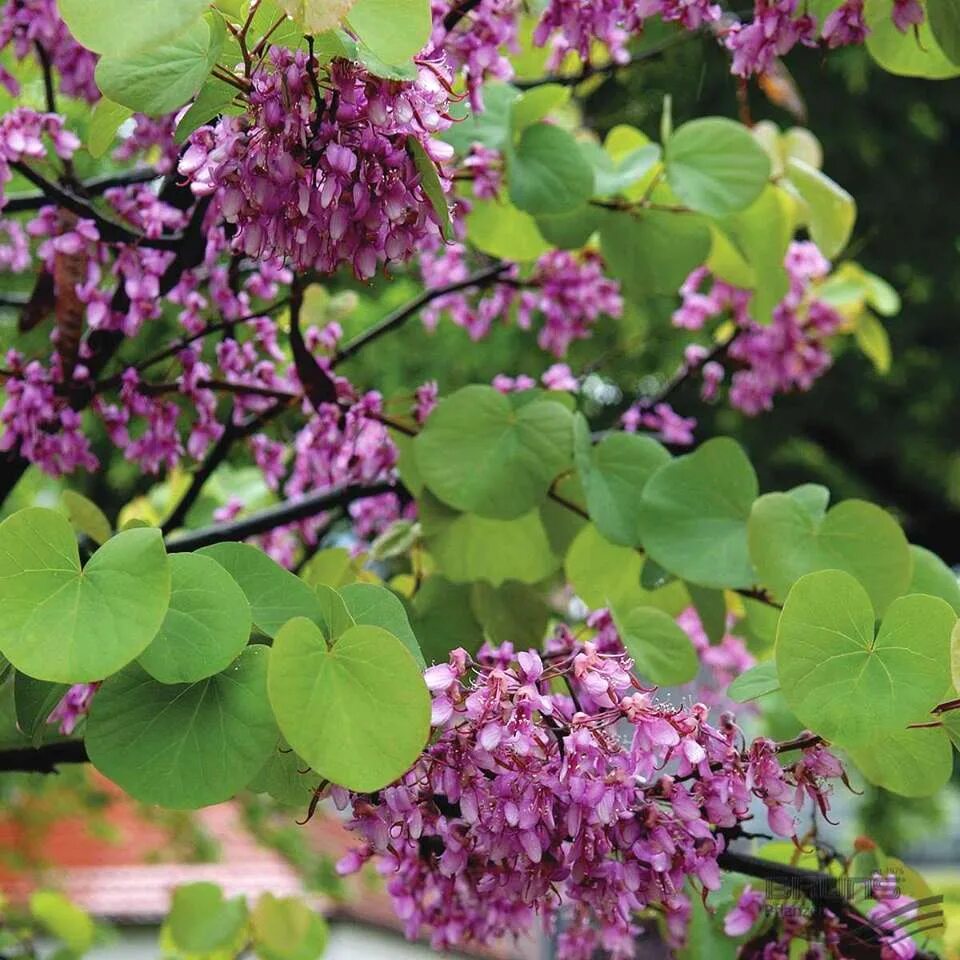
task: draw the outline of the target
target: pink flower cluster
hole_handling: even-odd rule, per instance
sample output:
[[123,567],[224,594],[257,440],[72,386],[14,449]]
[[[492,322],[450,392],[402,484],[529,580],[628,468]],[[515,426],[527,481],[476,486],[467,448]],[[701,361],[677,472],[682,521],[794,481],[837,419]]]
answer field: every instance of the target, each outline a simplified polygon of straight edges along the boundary
[[51,144],[55,155],[62,160],[69,160],[80,146],[80,140],[71,132],[65,129],[63,118],[57,114],[37,112],[25,107],[18,107],[0,117],[0,210],[5,205],[4,186],[12,179],[11,163],[46,160],[51,156],[47,144]]
[[[711,277],[707,268],[699,268],[690,275],[681,289],[683,303],[673,316],[674,326],[690,330],[700,330],[710,320],[729,316],[740,329],[726,350],[727,358],[738,368],[731,374],[729,395],[731,404],[750,416],[771,409],[775,395],[796,390],[809,390],[831,365],[832,357],[827,344],[843,323],[840,315],[816,295],[816,282],[828,274],[831,265],[811,242],[795,242],[789,247],[784,263],[789,279],[788,292],[774,310],[770,324],[757,323],[750,314],[751,293]],[[713,399],[724,376],[723,366],[716,360],[702,366],[704,398]],[[693,344],[687,355],[687,365],[694,369],[708,353],[705,348]]]
[[428,199],[408,141],[416,141],[436,165],[450,158],[453,150],[432,136],[451,124],[446,112],[450,84],[439,61],[422,61],[414,84],[385,80],[367,74],[359,65],[341,59],[331,62],[320,93],[307,54],[273,46],[267,63],[254,73],[247,114],[223,117],[215,127],[204,127],[194,133],[179,166],[197,196],[214,195],[222,217],[239,228],[232,244],[236,251],[255,258],[288,257],[293,268],[331,273],[348,263],[360,280],[373,277],[380,263],[398,263],[410,258],[427,240],[440,236],[440,219]]
[[[601,949],[615,959],[635,956],[636,913],[652,906],[664,912],[672,939],[682,941],[691,905],[684,890],[688,881],[708,892],[720,885],[718,857],[726,845],[721,831],[749,819],[754,801],[766,807],[771,828],[782,835],[794,834],[794,815],[809,798],[824,811],[828,781],[843,775],[839,762],[821,746],[808,749],[793,763],[782,765],[773,742],[760,739],[743,748],[741,733],[729,714],[712,726],[703,703],[687,709],[666,706],[631,676],[632,662],[621,653],[603,653],[594,642],[572,643],[569,630],[561,630],[545,654],[485,648],[473,662],[463,649],[452,652],[449,663],[429,668],[425,678],[433,696],[434,738],[414,768],[396,783],[370,796],[333,790],[338,803],[352,805],[351,827],[364,841],[338,865],[346,873],[374,858],[410,937],[426,929],[437,949],[526,932],[538,914],[549,927],[564,913],[558,955],[565,960],[588,960]],[[557,683],[566,685],[570,695],[555,693]]]
[[[97,56],[81,46],[72,36],[58,14],[55,0],[8,0],[0,13],[0,52],[9,47],[18,61],[37,56],[39,46],[59,79],[59,87],[62,93],[94,103],[101,98],[94,80],[94,72]],[[19,82],[0,66],[0,82],[14,97],[20,94]]]
[[[546,253],[536,261],[528,277],[521,280],[519,267],[513,266],[502,274],[503,280],[481,295],[469,290],[437,297],[422,312],[423,322],[430,329],[435,328],[441,317],[448,316],[455,324],[464,328],[473,340],[481,340],[489,334],[495,320],[505,321],[515,307],[517,324],[524,331],[538,324],[537,342],[541,348],[557,357],[564,357],[573,341],[590,338],[593,327],[601,316],[618,317],[623,313],[623,302],[618,283],[604,275],[601,257],[589,250],[579,254],[559,250]],[[435,253],[423,253],[420,262],[423,278],[429,288],[465,281],[470,275],[466,248],[457,242]]]

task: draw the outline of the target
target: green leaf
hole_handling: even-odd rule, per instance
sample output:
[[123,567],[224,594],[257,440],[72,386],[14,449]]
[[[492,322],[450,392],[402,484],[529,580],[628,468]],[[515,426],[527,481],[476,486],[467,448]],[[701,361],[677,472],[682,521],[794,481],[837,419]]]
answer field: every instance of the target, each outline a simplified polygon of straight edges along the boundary
[[711,243],[710,252],[705,264],[714,275],[732,285],[748,289],[753,288],[756,284],[756,274],[753,268],[746,260],[744,254],[732,240],[728,234],[716,226],[710,225]]
[[699,669],[699,660],[690,638],[671,616],[657,608],[637,606],[625,611],[614,609],[614,620],[625,649],[634,661],[636,673],[656,684],[670,686],[686,683],[695,677]]
[[103,156],[112,145],[116,137],[119,127],[132,116],[133,112],[129,107],[114,102],[106,97],[103,97],[95,104],[91,112],[86,134],[87,147],[91,155],[97,159]]
[[82,45],[99,54],[114,55],[130,52],[149,45],[153,46],[178,33],[200,18],[209,6],[209,0],[98,0],[58,0],[58,11],[75,39]]
[[718,218],[747,208],[759,197],[770,176],[770,161],[768,155],[745,126],[725,118],[714,117],[693,120],[675,130],[665,144],[664,157],[667,179],[677,196],[690,208]]
[[426,579],[414,596],[412,603],[415,630],[427,664],[446,662],[450,652],[458,647],[462,647],[472,654],[476,652],[484,641],[483,629],[473,612],[471,602],[471,586],[453,583],[442,576],[435,574]]
[[85,739],[90,760],[98,770],[138,800],[177,809],[191,809],[228,800],[252,780],[276,744],[277,731],[265,690],[269,648],[259,645],[246,648],[236,662],[223,672],[192,684],[175,685],[158,683],[136,664],[107,679],[92,702]]
[[889,372],[892,360],[892,354],[889,336],[883,325],[871,312],[864,310],[857,319],[854,334],[857,345],[871,361],[877,373],[884,375]]
[[700,587],[693,584],[687,584],[687,589],[701,623],[702,628],[708,639],[713,644],[720,643],[726,633],[727,619],[726,601],[723,591]]
[[234,942],[247,922],[247,907],[243,895],[226,900],[220,887],[210,882],[197,882],[174,889],[168,921],[170,933],[178,948],[189,953],[206,953],[228,946]]
[[875,61],[888,72],[903,76],[943,79],[960,75],[960,65],[951,61],[941,48],[931,27],[934,16],[941,27],[940,11],[931,12],[930,16],[914,30],[910,29],[905,34],[899,31],[891,18],[889,4],[882,0],[865,0],[864,17],[870,30],[866,39],[866,48]]
[[628,546],[639,546],[642,542],[640,532],[640,496],[648,480],[658,468],[671,459],[669,452],[659,443],[650,437],[622,432],[610,432],[598,444],[592,445],[588,423],[579,413],[574,420],[576,465],[581,477],[591,519],[601,533],[613,543]]
[[658,144],[648,142],[643,145],[629,151],[617,158],[595,144],[583,144],[587,151],[586,155],[591,162],[594,170],[596,196],[609,196],[623,193],[639,182],[646,180],[655,166],[659,163],[661,152]]
[[160,116],[172,112],[190,100],[200,89],[217,59],[223,44],[225,30],[222,19],[216,14],[193,22],[181,32],[165,41],[127,54],[101,57],[95,72],[97,85],[103,94],[118,103],[151,116]]
[[553,552],[540,514],[535,509],[515,520],[497,520],[472,514],[456,513],[432,498],[423,497],[419,502],[427,549],[436,562],[439,570],[447,579],[457,582],[487,581],[495,587],[510,579],[533,584],[550,575],[559,565],[559,560]]
[[421,186],[436,215],[444,239],[451,242],[454,238],[449,206],[435,165],[418,139],[408,135],[406,142],[407,146],[421,179]]
[[294,897],[278,898],[269,893],[264,893],[258,900],[251,914],[252,932],[258,956],[265,960],[315,960],[324,953],[328,939],[328,927],[323,917],[311,909],[302,901]]
[[627,212],[608,213],[600,225],[601,250],[611,276],[620,281],[626,295],[632,299],[639,300],[654,295],[674,296],[690,272],[705,261],[710,251],[711,235],[707,222],[701,216],[649,209],[639,214]]
[[950,635],[957,617],[945,600],[918,594],[901,597],[890,604],[876,635],[874,629],[874,611],[868,593],[850,574],[836,570],[825,570],[803,576],[791,589],[780,617],[776,645],[776,665],[783,695],[800,722],[826,738],[847,746],[863,745],[885,732],[899,730],[925,717],[950,684],[949,655]]
[[561,249],[578,249],[586,244],[603,220],[605,210],[585,203],[567,212],[553,215],[540,215],[535,219],[536,226],[543,239]]
[[41,890],[32,894],[29,903],[31,914],[48,932],[60,940],[75,954],[83,954],[92,946],[95,933],[95,927],[92,919],[87,913],[58,892]]
[[309,802],[320,778],[309,770],[309,765],[292,750],[282,737],[279,743],[260,770],[247,785],[247,789],[256,793],[266,793],[282,804],[293,807],[303,807]]
[[349,23],[355,34],[383,61],[390,64],[399,63],[414,57],[426,44],[430,36],[432,25],[429,0],[357,0],[350,10]]
[[414,763],[428,740],[431,707],[429,695],[417,662],[399,640],[382,628],[358,625],[345,632],[330,649],[318,626],[301,617],[288,622],[274,640],[268,683],[270,700],[281,730],[291,745],[321,776],[347,788],[363,792],[375,791],[397,779]]
[[938,45],[949,60],[955,64],[960,64],[960,4],[955,0],[927,0],[926,8],[927,16],[932,33]]
[[279,4],[298,26],[301,32],[313,35],[322,35],[331,31],[340,24],[354,5],[354,0],[279,0]]
[[805,574],[824,569],[843,570],[855,577],[866,589],[876,612],[881,615],[890,603],[908,589],[911,573],[911,561],[908,542],[896,520],[882,509],[865,501],[849,500],[836,505],[821,517],[813,517],[795,497],[781,493],[772,493],[759,498],[753,506],[748,527],[750,555],[762,583],[781,601],[796,581]]
[[236,89],[229,84],[211,75],[202,85],[193,103],[179,121],[175,131],[174,140],[178,145],[184,143],[192,132],[216,117],[230,105],[237,93]]
[[770,660],[759,663],[734,679],[727,689],[727,696],[736,703],[746,703],[778,691],[780,687],[775,660]]
[[490,642],[497,645],[509,642],[520,648],[539,648],[542,643],[550,614],[549,608],[541,593],[527,585],[513,581],[507,581],[497,588],[482,582],[474,584],[470,596],[471,606],[476,618],[482,626]]
[[593,172],[572,136],[557,126],[543,123],[525,128],[515,149],[508,154],[509,193],[511,201],[519,208],[532,214],[560,214],[575,208],[590,197],[594,188]]
[[716,588],[745,588],[751,586],[755,578],[747,546],[747,521],[757,493],[757,479],[753,468],[739,444],[727,438],[714,438],[693,452],[664,464],[648,481],[643,491],[640,516],[643,541],[648,554],[664,568],[697,585]]
[[948,784],[953,768],[953,759],[950,739],[944,728],[921,728],[888,731],[874,737],[861,746],[847,748],[850,757],[869,782],[902,796],[911,797],[924,797],[936,795]]
[[474,142],[499,151],[503,149],[511,133],[512,105],[520,95],[520,91],[511,85],[497,82],[483,84],[482,90],[484,110],[478,112],[468,111],[465,117],[443,133],[441,138],[453,146],[458,153],[466,154]]
[[356,579],[350,554],[346,548],[338,547],[319,551],[310,560],[301,572],[302,579],[310,586],[324,584],[338,590]]
[[324,635],[333,643],[345,632],[356,625],[347,608],[345,601],[337,591],[325,585],[317,585],[314,589],[320,603],[321,612],[320,616],[314,619]]
[[56,734],[56,728],[47,723],[50,714],[70,688],[69,684],[60,684],[37,680],[17,672],[14,678],[14,697],[17,727],[29,738],[35,747],[39,747],[48,734]]
[[239,585],[247,597],[254,625],[268,636],[273,637],[288,620],[296,616],[306,616],[320,623],[324,614],[317,594],[303,581],[280,566],[262,551],[248,544],[236,543],[218,543],[196,551],[217,561]]
[[65,490],[61,496],[71,526],[79,533],[86,535],[98,545],[105,543],[112,536],[112,528],[110,522],[97,505],[85,497],[73,491]]
[[224,568],[209,556],[186,553],[172,555],[169,559],[171,578],[171,594],[167,614],[156,636],[139,658],[140,665],[155,679],[168,684],[189,683],[209,677],[227,668],[247,645],[251,628],[250,606],[242,589]]
[[571,99],[571,87],[548,83],[533,88],[521,94],[512,104],[511,117],[511,128],[514,133],[520,133],[528,127],[542,120],[554,110],[564,105]]
[[742,252],[754,273],[753,295],[750,311],[752,318],[763,324],[769,323],[774,308],[787,292],[789,284],[783,261],[795,229],[792,212],[795,202],[780,188],[769,185],[748,209],[724,219],[722,226]]
[[350,615],[357,624],[381,627],[397,638],[408,650],[422,669],[427,666],[401,600],[389,589],[374,584],[362,583],[355,583],[340,588],[340,594]]
[[790,180],[807,205],[809,213],[808,222],[811,237],[825,256],[832,259],[842,252],[849,240],[856,218],[856,205],[854,199],[849,193],[820,171],[799,159],[790,157],[787,162],[787,170]]
[[913,562],[911,581],[906,593],[922,593],[939,597],[950,603],[956,613],[960,616],[960,582],[955,572],[935,554],[925,548],[911,544],[910,549]]
[[160,530],[144,528],[122,532],[100,547],[82,571],[74,533],[66,518],[51,510],[32,508],[15,513],[0,525],[0,650],[18,670],[36,678],[66,683],[88,682],[102,679],[127,664],[146,648],[163,622],[170,594],[170,575]]
[[534,400],[516,409],[508,397],[491,387],[475,385],[460,389],[440,402],[414,443],[418,468],[428,488],[442,501],[458,509],[497,519],[513,519],[524,515],[544,499],[553,480],[570,463],[572,442],[571,415],[563,405],[549,400]]
[[955,625],[951,635],[950,661],[951,667],[951,680],[955,689],[960,689],[960,621]]
[[504,199],[474,201],[466,222],[468,241],[478,250],[496,257],[523,262],[533,260],[549,250],[550,246],[539,232],[536,221],[528,214],[520,210]]

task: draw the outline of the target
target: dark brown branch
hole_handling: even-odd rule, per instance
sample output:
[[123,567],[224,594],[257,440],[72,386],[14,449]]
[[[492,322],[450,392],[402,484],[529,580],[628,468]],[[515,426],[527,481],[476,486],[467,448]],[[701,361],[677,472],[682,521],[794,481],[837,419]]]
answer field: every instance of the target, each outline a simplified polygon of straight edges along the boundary
[[181,235],[153,238],[149,238],[105,216],[95,209],[85,200],[66,188],[48,180],[24,163],[17,161],[10,164],[11,168],[42,190],[49,200],[83,218],[91,220],[96,224],[102,241],[107,242],[137,244],[165,250],[176,250],[180,248],[185,238]]
[[52,65],[50,58],[44,46],[39,41],[35,41],[34,46],[42,69],[46,106],[47,112],[52,113],[57,113],[57,107]]
[[443,27],[448,32],[455,28],[460,21],[470,12],[480,4],[481,0],[461,0],[461,2],[452,7],[443,20]]
[[[84,196],[97,196],[112,188],[128,186],[151,182],[158,179],[160,175],[152,168],[143,168],[134,170],[127,174],[107,176],[86,181],[81,185]],[[50,204],[50,198],[44,194],[34,194],[30,195],[8,197],[4,210],[5,214],[20,212],[34,211]]]
[[88,758],[83,741],[75,740],[47,744],[37,748],[27,747],[0,750],[0,772],[21,772],[54,773],[59,764],[88,762]]
[[321,493],[311,494],[299,499],[278,504],[235,521],[208,526],[169,540],[166,545],[168,552],[182,552],[194,550],[215,543],[241,540],[337,508],[344,508],[354,501],[390,492],[400,492],[402,488],[388,482],[378,484],[345,486]]
[[344,346],[335,356],[332,362],[333,366],[351,358],[372,342],[400,327],[419,312],[425,305],[442,296],[474,287],[482,287],[492,282],[503,272],[509,268],[510,263],[498,262],[460,281],[426,291],[414,299],[408,304],[391,314]]

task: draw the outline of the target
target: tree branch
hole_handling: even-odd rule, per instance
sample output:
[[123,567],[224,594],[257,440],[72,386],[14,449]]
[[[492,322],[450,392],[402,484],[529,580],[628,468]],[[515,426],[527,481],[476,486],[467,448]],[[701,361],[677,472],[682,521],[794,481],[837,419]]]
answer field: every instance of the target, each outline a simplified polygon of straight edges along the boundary
[[55,773],[57,765],[68,763],[84,763],[89,760],[83,741],[75,740],[46,744],[38,748],[22,747],[0,750],[0,772],[22,772]]
[[511,266],[511,264],[500,261],[477,272],[463,280],[426,291],[361,334],[337,352],[332,361],[332,367],[351,358],[366,346],[390,332],[400,327],[426,305],[436,299],[445,295],[478,286],[482,287],[490,283]]
[[169,540],[166,544],[167,552],[182,552],[194,550],[214,543],[241,541],[249,537],[272,530],[278,527],[317,515],[331,509],[345,507],[354,501],[390,492],[400,493],[403,488],[395,484],[383,482],[378,484],[344,486],[279,504],[234,521],[208,526]]
[[183,234],[156,238],[149,238],[105,216],[95,209],[85,200],[66,188],[49,181],[26,164],[17,161],[10,163],[11,168],[42,190],[51,201],[83,218],[92,220],[96,224],[102,241],[107,242],[137,244],[165,250],[179,250],[184,242]]

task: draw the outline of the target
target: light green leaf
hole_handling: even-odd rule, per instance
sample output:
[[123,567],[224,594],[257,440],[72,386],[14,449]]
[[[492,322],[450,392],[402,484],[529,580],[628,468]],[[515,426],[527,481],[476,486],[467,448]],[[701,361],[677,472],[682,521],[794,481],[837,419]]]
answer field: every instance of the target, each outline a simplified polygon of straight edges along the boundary
[[104,155],[114,142],[119,128],[124,122],[132,116],[133,111],[128,107],[114,102],[106,97],[102,97],[92,108],[86,134],[88,150],[93,157],[98,159]]
[[199,19],[209,6],[209,0],[81,0],[57,0],[58,11],[75,39],[82,45],[99,54],[112,55],[124,54],[148,46],[154,46],[183,30]]
[[936,16],[939,22],[939,10],[934,13],[914,30],[901,33],[894,24],[890,12],[890,7],[886,0],[865,0],[864,17],[870,30],[866,39],[867,50],[877,63],[890,73],[904,76],[942,79],[960,75],[960,65],[951,61],[941,48],[931,28],[930,20]]
[[788,495],[804,508],[813,521],[820,521],[824,516],[830,501],[830,492],[828,488],[819,484],[808,483],[799,485],[787,491]]
[[600,196],[609,196],[625,192],[638,183],[646,180],[655,166],[659,163],[661,152],[658,144],[649,142],[628,152],[616,159],[606,150],[592,144],[587,144],[588,150],[587,155],[593,166],[595,179],[595,195]]
[[484,110],[478,112],[468,111],[465,116],[442,134],[442,138],[453,146],[458,153],[466,154],[474,142],[499,151],[503,149],[511,132],[512,105],[520,95],[520,91],[511,85],[497,82],[483,84],[482,90]]
[[806,203],[809,212],[808,223],[811,237],[826,257],[834,258],[847,246],[856,218],[856,205],[853,197],[845,190],[819,170],[796,158],[790,158],[787,162],[787,170],[790,180]]
[[542,120],[551,112],[567,103],[570,99],[572,91],[568,86],[547,83],[533,88],[521,94],[512,104],[511,119],[511,128],[514,133],[519,133],[528,127]]
[[331,31],[341,23],[353,7],[355,0],[278,0],[280,8],[307,34],[316,35]]
[[805,574],[824,569],[843,570],[855,577],[867,591],[875,610],[881,615],[890,603],[905,592],[910,582],[911,562],[908,542],[896,520],[882,509],[865,501],[849,500],[836,505],[821,518],[813,517],[796,498],[788,494],[772,493],[759,498],[753,506],[748,527],[750,554],[761,582],[782,600],[796,581]]
[[66,683],[88,682],[103,679],[139,655],[152,640],[165,616],[170,593],[170,575],[160,530],[144,528],[122,532],[100,547],[82,571],[72,528],[65,517],[51,510],[32,508],[15,513],[0,525],[0,650],[18,670],[36,678]]
[[350,554],[346,548],[337,547],[319,551],[310,560],[301,572],[302,579],[309,585],[325,584],[337,590],[356,579]]
[[878,373],[884,375],[889,372],[892,360],[892,354],[889,336],[883,324],[869,311],[863,311],[857,319],[854,334],[857,345],[870,360]]
[[950,684],[949,653],[950,635],[957,618],[948,604],[938,598],[917,594],[898,598],[889,606],[877,633],[874,629],[875,612],[866,591],[850,574],[836,570],[825,570],[803,576],[791,589],[779,621],[776,645],[776,665],[783,695],[800,722],[826,738],[847,746],[860,746],[889,731],[897,731],[925,717]]
[[497,587],[508,579],[534,584],[548,576],[559,566],[559,560],[553,552],[540,514],[535,509],[514,520],[498,520],[467,513],[456,513],[434,499],[425,496],[419,502],[426,546],[442,574],[449,580],[462,583],[483,580]]
[[911,544],[910,549],[913,562],[912,577],[907,593],[922,593],[939,597],[950,603],[956,613],[960,616],[960,583],[956,573],[935,554],[925,548]]
[[176,809],[191,809],[228,800],[245,787],[261,768],[277,741],[277,730],[266,694],[267,662],[271,649],[259,645],[246,648],[236,662],[220,674],[191,684],[159,684],[136,664],[107,679],[92,701],[85,738],[88,754],[95,767],[136,799]]
[[247,789],[256,793],[266,793],[279,802],[289,807],[306,807],[321,779],[309,769],[309,765],[292,750],[282,737],[279,743],[260,770],[247,785]]
[[572,136],[557,126],[543,123],[525,128],[515,149],[508,154],[509,193],[511,201],[520,209],[533,214],[559,214],[573,209],[591,197],[594,187],[593,172]]
[[306,616],[320,623],[324,615],[318,596],[306,583],[280,566],[262,551],[248,544],[236,543],[217,543],[196,552],[216,560],[237,582],[247,597],[254,625],[271,638],[290,619],[296,616]]
[[128,54],[105,56],[98,62],[95,73],[97,85],[104,95],[118,103],[151,116],[161,116],[176,110],[192,98],[200,89],[217,59],[223,44],[225,28],[220,16],[210,15],[191,24],[181,32],[165,41]]
[[466,217],[467,236],[470,244],[480,251],[496,257],[522,262],[533,260],[549,250],[550,245],[539,232],[536,221],[527,213],[520,210],[504,199],[474,201],[470,212]]
[[183,144],[192,132],[216,117],[230,105],[237,93],[235,88],[216,77],[212,76],[207,78],[201,87],[194,102],[178,122],[174,137],[176,144]]
[[397,779],[414,763],[428,740],[431,707],[428,692],[416,661],[399,640],[382,628],[358,625],[345,632],[331,649],[317,625],[298,617],[282,628],[274,641],[268,683],[270,699],[281,730],[294,749],[322,776],[347,788],[363,792],[375,791]]
[[418,139],[409,135],[406,142],[421,180],[421,187],[435,213],[440,226],[443,238],[448,241],[453,241],[453,230],[449,206],[435,165]]
[[674,295],[691,271],[706,260],[711,246],[711,235],[707,222],[701,216],[649,209],[640,214],[626,212],[608,213],[600,225],[601,250],[611,275],[620,282],[627,296],[636,301],[654,295]]
[[752,701],[779,690],[780,686],[775,662],[772,660],[759,663],[734,679],[727,689],[727,696],[736,703],[744,703]]
[[293,897],[279,898],[265,892],[259,899],[251,915],[252,930],[258,956],[265,960],[315,960],[324,954],[328,938],[328,930],[326,922],[320,914],[310,909],[303,901]]
[[397,638],[408,650],[422,669],[427,666],[401,600],[389,589],[375,584],[355,583],[340,588],[339,592],[351,617],[359,625],[369,625],[383,628]]
[[682,684],[694,679],[699,669],[699,660],[690,638],[671,616],[661,610],[651,607],[638,606],[625,611],[614,609],[614,620],[625,649],[634,661],[636,673],[656,684],[669,686]]
[[169,931],[178,948],[189,953],[206,953],[228,946],[234,942],[247,921],[247,907],[243,895],[226,900],[220,887],[210,882],[199,882],[178,887],[174,890],[168,919]]
[[347,608],[345,601],[337,591],[325,585],[317,585],[314,589],[319,601],[321,610],[320,616],[314,619],[324,635],[333,643],[346,631],[356,625]]
[[713,117],[693,120],[675,130],[665,144],[664,160],[668,182],[681,201],[693,209],[718,218],[747,208],[757,199],[767,183],[771,169],[768,155],[745,126],[725,118]]
[[748,289],[756,286],[756,273],[736,244],[733,243],[729,235],[718,227],[710,224],[711,240],[710,252],[706,262],[708,269],[717,277],[735,286]]
[[911,797],[924,797],[936,795],[948,784],[953,768],[953,759],[950,739],[944,729],[936,727],[887,731],[856,747],[848,747],[848,752],[857,767],[870,782],[902,796]]
[[171,596],[166,616],[156,636],[139,658],[140,665],[155,679],[168,684],[188,683],[209,677],[227,668],[247,645],[251,628],[250,606],[242,589],[224,568],[209,556],[186,553],[172,555],[169,559],[171,578]]
[[570,463],[572,442],[571,414],[563,405],[550,400],[535,400],[516,408],[508,397],[491,387],[475,385],[462,388],[440,402],[414,443],[418,468],[428,488],[442,501],[458,509],[497,519],[513,519],[524,515],[544,499],[553,480]]
[[574,420],[576,462],[583,486],[591,519],[601,534],[613,543],[629,546],[639,546],[642,541],[640,529],[640,498],[645,484],[656,470],[671,459],[669,452],[659,443],[650,437],[622,432],[607,433],[597,445],[592,445],[588,422],[579,413]]
[[105,543],[112,536],[112,528],[110,522],[97,505],[85,497],[73,491],[65,490],[61,496],[62,501],[71,525],[78,533],[86,535],[98,545]]
[[63,942],[67,948],[77,954],[82,954],[89,950],[93,942],[95,934],[95,926],[90,916],[59,892],[42,890],[32,894],[29,903],[31,914],[48,932]]
[[383,61],[390,64],[399,63],[414,57],[426,44],[430,36],[432,24],[429,0],[356,0],[349,13],[349,23],[356,35]]
[[951,649],[950,653],[951,673],[951,679],[955,689],[960,689],[960,621],[955,625],[951,635]]
[[692,583],[713,588],[746,588],[754,582],[755,577],[747,546],[747,521],[757,493],[757,477],[741,446],[727,438],[714,438],[692,453],[676,459],[659,468],[648,481],[643,492],[640,516],[643,541],[648,554],[664,568]]

